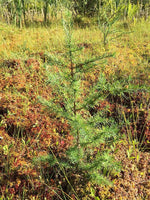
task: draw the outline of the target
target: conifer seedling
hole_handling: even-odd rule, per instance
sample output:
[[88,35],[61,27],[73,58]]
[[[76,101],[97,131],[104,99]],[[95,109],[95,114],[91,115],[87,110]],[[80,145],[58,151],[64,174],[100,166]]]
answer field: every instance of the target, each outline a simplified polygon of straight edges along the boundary
[[50,112],[54,112],[58,118],[65,118],[70,126],[70,131],[74,138],[73,146],[68,149],[64,158],[54,156],[53,153],[48,156],[51,157],[50,162],[51,166],[58,164],[68,172],[69,170],[81,175],[85,185],[89,181],[96,183],[109,183],[108,179],[104,177],[109,171],[118,169],[118,167],[114,160],[110,155],[108,147],[105,151],[100,149],[101,145],[109,146],[115,140],[118,130],[115,125],[114,121],[109,120],[100,112],[95,113],[91,116],[89,112],[90,108],[94,106],[101,99],[105,99],[105,93],[108,89],[108,85],[104,75],[102,73],[93,85],[85,88],[84,81],[87,73],[92,73],[99,61],[108,57],[113,56],[113,54],[106,54],[101,56],[88,59],[83,61],[79,58],[83,48],[79,48],[73,43],[72,34],[72,28],[73,24],[70,12],[67,12],[63,20],[63,25],[66,37],[66,51],[61,58],[56,56],[48,55],[48,64],[51,66],[55,65],[59,67],[58,71],[53,73],[49,71],[49,67],[46,67],[48,76],[48,85],[49,83],[55,93],[55,97],[49,101],[39,98],[43,105],[49,108]]

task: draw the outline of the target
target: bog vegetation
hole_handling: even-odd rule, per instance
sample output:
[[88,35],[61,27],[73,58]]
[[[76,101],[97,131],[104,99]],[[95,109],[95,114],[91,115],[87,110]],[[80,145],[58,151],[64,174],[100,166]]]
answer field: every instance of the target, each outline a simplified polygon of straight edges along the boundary
[[108,199],[117,200],[146,200],[150,199],[150,85],[150,2],[146,0],[92,0],[73,0],[69,1],[53,0],[0,0],[0,200],[28,199],[35,200],[70,200],[104,200]]

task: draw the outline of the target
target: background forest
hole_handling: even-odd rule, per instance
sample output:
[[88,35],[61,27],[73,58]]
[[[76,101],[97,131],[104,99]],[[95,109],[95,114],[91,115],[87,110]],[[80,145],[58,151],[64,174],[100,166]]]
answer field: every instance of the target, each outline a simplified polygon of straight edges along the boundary
[[150,0],[144,0],[60,0],[0,0],[0,200],[24,200],[28,199],[35,200],[70,200],[150,200]]
[[51,21],[51,17],[56,16],[61,13],[62,15],[62,10],[64,7],[69,9],[72,11],[75,18],[79,18],[78,14],[79,15],[91,17],[97,15],[99,15],[99,13],[104,14],[103,11],[108,12],[112,14],[114,12],[119,8],[117,7],[122,7],[122,17],[126,18],[127,17],[131,19],[136,17],[140,18],[141,17],[145,17],[143,18],[147,19],[150,11],[150,4],[149,0],[112,0],[108,1],[104,0],[92,0],[94,1],[86,0],[63,0],[65,1],[59,0],[4,0],[0,0],[0,7],[1,19],[6,21],[9,25],[13,23],[21,27],[21,26],[28,25],[32,22],[32,23],[36,21],[38,22],[38,20],[44,23],[52,22]]

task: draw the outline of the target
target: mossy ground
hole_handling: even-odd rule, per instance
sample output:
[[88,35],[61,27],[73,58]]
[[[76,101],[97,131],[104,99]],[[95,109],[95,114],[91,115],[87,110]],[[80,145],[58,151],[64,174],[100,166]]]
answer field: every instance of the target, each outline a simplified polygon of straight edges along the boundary
[[[47,79],[44,67],[47,58],[46,53],[61,55],[65,51],[64,34],[61,26],[30,28],[19,29],[2,23],[0,25],[0,124],[0,136],[4,138],[0,142],[0,187],[0,199],[59,199],[59,195],[63,193],[61,187],[62,181],[54,179],[54,169],[50,168],[47,163],[40,163],[39,166],[33,164],[33,158],[48,154],[50,145],[52,151],[56,154],[62,155],[71,144],[73,138],[70,133],[70,129],[65,119],[56,118],[55,113],[50,113],[44,110],[44,108],[38,101],[37,97],[40,96],[46,99],[53,98],[51,87],[46,84]],[[129,133],[135,133],[142,134],[146,136],[147,143],[143,143],[149,147],[150,137],[150,127],[149,98],[150,68],[150,23],[143,21],[133,25],[132,23],[126,31],[120,21],[115,27],[125,32],[131,32],[120,37],[108,43],[108,52],[116,52],[115,58],[108,58],[107,64],[97,64],[93,73],[87,74],[86,84],[87,88],[90,83],[96,80],[97,74],[103,72],[108,80],[112,83],[114,78],[120,80],[126,80],[130,75],[133,84],[140,88],[138,92],[129,97],[132,102],[127,102],[124,98],[120,104],[119,97],[110,97],[104,102],[104,107],[109,104],[111,116],[120,117],[121,114],[131,122],[120,130],[121,139],[112,147],[112,153],[116,159],[122,163],[122,169],[120,174],[116,174],[111,176],[114,186],[101,186],[89,184],[86,189],[83,190],[80,184],[73,186],[77,193],[82,194],[83,199],[114,199],[118,200],[125,199],[150,199],[150,160],[149,149],[142,151],[133,141],[129,141],[127,137]],[[80,47],[84,47],[81,55],[79,55],[81,59],[89,57],[102,55],[105,51],[101,31],[95,26],[83,28],[75,27],[73,35],[75,43]],[[60,70],[56,67],[50,67],[50,70]],[[95,108],[103,109],[102,103]],[[79,183],[78,177],[75,177],[75,181]],[[95,195],[91,192],[94,188]],[[69,198],[75,199],[73,195]],[[124,87],[128,87],[128,82]],[[142,149],[146,148],[142,146]]]

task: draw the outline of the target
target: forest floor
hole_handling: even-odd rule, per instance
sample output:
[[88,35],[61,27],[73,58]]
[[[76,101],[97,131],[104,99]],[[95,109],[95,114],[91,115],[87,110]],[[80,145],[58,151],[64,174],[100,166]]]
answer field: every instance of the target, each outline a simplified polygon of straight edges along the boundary
[[[107,50],[108,52],[115,53],[115,57],[108,58],[105,64],[98,64],[93,72],[87,75],[87,85],[92,83],[92,81],[96,81],[98,74],[103,73],[108,81],[118,80],[118,84],[124,80],[124,88],[130,88],[129,79],[135,87],[135,92],[130,93],[130,89],[122,97],[118,94],[111,96],[102,102],[95,106],[95,110],[108,106],[110,115],[120,122],[121,118],[124,122],[120,130],[120,138],[112,147],[112,154],[121,164],[122,168],[120,173],[113,174],[110,178],[114,185],[107,186],[101,185],[97,185],[90,183],[83,189],[82,184],[75,176],[75,181],[73,186],[76,194],[70,193],[63,185],[63,180],[59,181],[59,177],[53,177],[53,169],[46,163],[35,164],[33,161],[35,157],[48,155],[50,145],[55,153],[63,154],[70,144],[71,146],[72,136],[69,131],[69,127],[66,120],[55,118],[55,114],[47,112],[36,97],[40,96],[47,100],[53,97],[52,88],[46,83],[47,77],[46,70],[43,66],[47,65],[47,55],[51,54],[60,56],[64,52],[65,46],[65,37],[63,29],[61,26],[30,28],[25,28],[19,29],[15,27],[0,23],[0,138],[0,174],[0,199],[64,199],[89,199],[98,200],[103,199],[126,200],[150,200],[150,102],[150,91],[150,23],[143,21],[134,25],[132,24],[125,28],[123,23],[118,23],[114,29],[125,32],[121,36],[111,41],[112,35],[109,36]],[[102,55],[106,50],[103,45],[103,36],[100,30],[96,26],[84,27],[86,28],[75,27],[73,31],[73,36],[75,44],[79,47],[84,47],[80,56],[81,60],[88,57]],[[49,66],[52,71],[59,70],[57,66]],[[67,197],[60,196],[68,192]],[[77,194],[81,198],[76,198]]]

